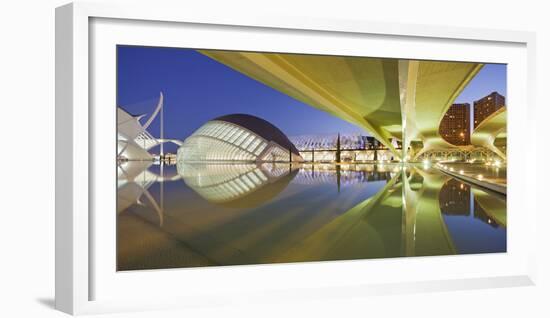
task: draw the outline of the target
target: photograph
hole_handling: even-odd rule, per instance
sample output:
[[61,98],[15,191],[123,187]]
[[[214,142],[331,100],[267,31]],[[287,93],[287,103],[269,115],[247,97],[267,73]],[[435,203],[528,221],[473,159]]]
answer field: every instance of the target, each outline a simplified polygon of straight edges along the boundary
[[507,65],[480,61],[455,61],[367,56],[351,56],[190,48],[116,45],[116,150],[116,228],[116,271],[149,270],[214,266],[362,260],[421,256],[428,257],[507,252]]

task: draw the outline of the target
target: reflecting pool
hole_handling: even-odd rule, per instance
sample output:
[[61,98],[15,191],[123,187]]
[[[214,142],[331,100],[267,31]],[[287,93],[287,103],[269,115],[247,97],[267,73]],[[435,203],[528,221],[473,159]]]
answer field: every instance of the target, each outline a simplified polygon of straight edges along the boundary
[[179,163],[175,166],[159,166],[141,162],[124,162],[118,168],[117,221],[117,270],[153,269],[187,267],[376,258],[506,252],[506,197],[468,184],[430,167],[394,164],[194,164]]

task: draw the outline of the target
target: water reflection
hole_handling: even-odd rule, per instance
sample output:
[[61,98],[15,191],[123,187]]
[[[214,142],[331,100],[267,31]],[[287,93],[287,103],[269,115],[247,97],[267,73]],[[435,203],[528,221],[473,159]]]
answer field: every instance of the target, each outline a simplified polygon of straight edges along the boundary
[[[133,205],[148,206],[157,214],[159,225],[163,225],[163,205],[164,195],[163,191],[165,182],[179,181],[181,177],[177,174],[164,171],[163,166],[153,166],[153,163],[149,161],[128,161],[117,164],[117,214],[128,209]],[[148,189],[156,183],[160,183],[160,200],[157,200]]]
[[176,167],[168,167],[156,174],[158,168],[142,166],[133,170],[126,168],[124,174],[119,175],[118,230],[118,270],[221,265],[375,258],[388,257],[498,252],[506,251],[506,198],[476,188],[430,168],[398,165],[264,164],[180,164]]
[[324,164],[305,164],[301,165],[301,172],[295,180],[296,183],[307,185],[321,184],[326,183],[338,184],[341,186],[345,186],[372,181],[378,181],[391,179],[392,173],[398,172],[400,170],[385,165],[363,164],[350,164],[344,165]]
[[178,173],[183,179],[185,183],[207,201],[220,204],[231,207],[249,208],[259,206],[271,200],[284,190],[291,180],[295,177],[299,170],[288,164],[234,164],[230,165],[224,164],[187,164],[180,161],[177,166]]

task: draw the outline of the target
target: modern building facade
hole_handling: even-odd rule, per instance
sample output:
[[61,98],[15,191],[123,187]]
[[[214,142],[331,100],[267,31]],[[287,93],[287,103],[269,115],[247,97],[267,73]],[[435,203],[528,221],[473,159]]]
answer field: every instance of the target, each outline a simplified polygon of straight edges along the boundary
[[505,106],[505,97],[501,95],[497,92],[493,92],[488,95],[474,102],[474,129],[486,118],[488,117],[499,109]]
[[146,128],[140,123],[140,116],[134,116],[119,107],[117,110],[117,159],[122,160],[152,160],[153,156],[147,150],[158,144],[153,136],[147,132]]
[[192,162],[284,162],[303,161],[299,152],[285,134],[272,124],[260,118],[246,114],[232,114],[213,119],[207,122],[186,139],[178,150],[177,161]]
[[[299,151],[320,150],[337,150],[338,134],[329,134],[327,135],[309,135],[291,136],[289,138]],[[360,150],[389,149],[376,139],[376,138],[358,133],[340,134],[340,150]],[[391,144],[396,148],[401,148],[401,142],[396,140]]]
[[439,132],[443,139],[452,144],[460,146],[470,144],[470,103],[462,103],[460,104],[455,104],[451,105],[443,117],[439,127]]
[[[158,102],[154,110],[150,116],[146,114],[136,115],[132,115],[121,107],[117,107],[117,160],[122,161],[151,161],[155,159],[155,155],[149,151],[157,146],[161,146],[161,157],[163,154],[162,145],[167,142],[170,142],[180,146],[181,141],[173,139],[164,139],[162,128],[160,133],[161,138],[154,137],[148,130],[149,127],[159,114],[162,114],[163,104],[163,95],[161,91]],[[143,119],[146,123],[141,123]],[[145,121],[145,116],[148,119]],[[161,122],[162,124],[162,115]]]
[[[329,134],[327,135],[309,135],[291,136],[290,139],[299,151],[312,150],[337,150],[338,136],[337,134]],[[368,144],[367,137],[357,133],[358,134],[344,134],[340,136],[341,149],[364,149],[367,142]]]
[[151,115],[143,125],[140,120],[146,115],[133,116],[129,113],[120,107],[117,108],[117,160],[127,160],[148,161],[153,160],[153,156],[149,152],[150,149],[160,144],[157,138],[153,137],[147,130],[149,126],[157,116],[163,107],[164,96],[161,91],[157,105]]
[[[382,143],[372,136],[368,136],[357,133],[351,133],[347,134],[309,135],[292,136],[290,139],[299,151],[302,158],[307,162],[357,162],[380,161],[391,161],[397,159],[392,152]],[[395,149],[401,149],[401,142],[394,139],[391,143]]]

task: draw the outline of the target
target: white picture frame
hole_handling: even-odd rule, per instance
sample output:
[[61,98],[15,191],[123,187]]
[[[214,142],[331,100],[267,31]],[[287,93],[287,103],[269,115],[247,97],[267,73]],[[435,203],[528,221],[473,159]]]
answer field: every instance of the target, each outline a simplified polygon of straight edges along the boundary
[[[155,7],[140,4],[129,6],[112,1],[108,4],[76,3],[57,8],[56,15],[56,308],[67,313],[78,314],[191,306],[250,301],[297,300],[347,297],[351,293],[362,295],[534,285],[536,258],[535,244],[536,194],[525,190],[528,184],[536,184],[536,175],[521,175],[522,156],[536,157],[536,136],[536,130],[534,33],[343,20],[298,19],[274,14],[269,16],[225,15],[215,16],[186,4]],[[114,268],[101,269],[101,264],[110,264],[112,252],[103,252],[102,247],[112,243],[114,227],[91,213],[99,206],[112,204],[113,193],[99,193],[98,187],[114,173],[114,164],[109,166],[110,157],[102,157],[115,143],[113,130],[96,130],[98,117],[107,125],[114,124],[115,103],[106,107],[93,107],[97,102],[112,101],[112,93],[96,93],[99,78],[107,86],[114,83],[112,58],[108,50],[115,43],[143,45],[178,46],[175,36],[182,33],[180,28],[187,28],[197,41],[209,38],[204,32],[205,27],[213,40],[222,39],[220,34],[235,36],[249,32],[262,36],[287,36],[295,38],[282,51],[295,50],[322,53],[321,41],[328,38],[352,44],[358,41],[374,41],[382,56],[392,56],[383,49],[408,43],[410,57],[433,59],[453,58],[468,60],[482,58],[483,54],[466,49],[479,46],[493,55],[482,61],[509,63],[512,76],[509,80],[510,102],[526,107],[510,107],[509,126],[509,174],[508,203],[510,226],[511,251],[502,255],[479,255],[418,258],[269,265],[235,266],[222,268],[151,271],[144,273],[116,273]],[[168,288],[161,294],[156,287],[182,279],[186,281],[187,290]],[[502,265],[497,269],[473,270],[475,262]],[[224,48],[242,49],[246,42],[236,40],[233,44],[225,43]],[[156,290],[153,294],[133,295],[138,283],[145,290]],[[405,268],[416,273],[408,279],[396,274]],[[298,44],[300,36],[311,36],[311,41]],[[98,228],[108,233],[104,239],[95,234]],[[521,143],[527,150],[520,152],[512,149]],[[258,48],[262,41],[254,41],[249,48]],[[513,216],[520,209],[524,216],[520,219]],[[446,269],[425,271],[424,267]],[[433,46],[430,52],[425,49],[430,42]],[[458,273],[458,267],[471,268]],[[363,273],[361,280],[352,274]],[[127,297],[114,297],[123,292]],[[362,54],[358,47],[355,54]]]

